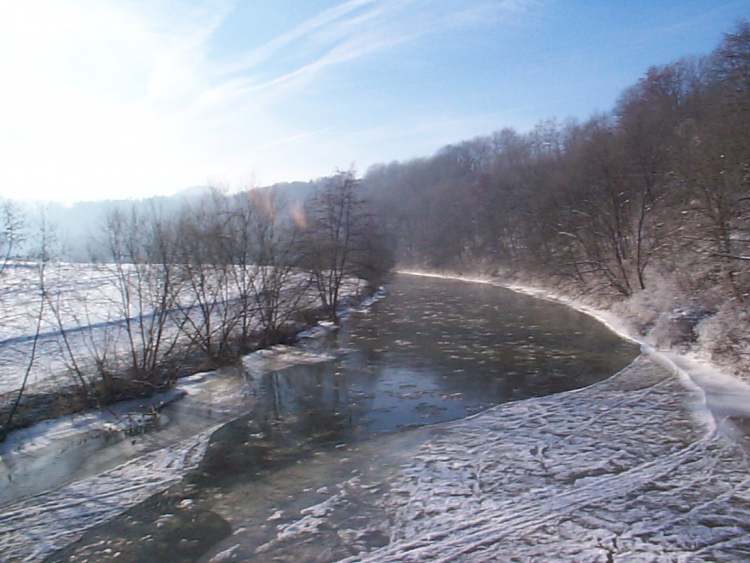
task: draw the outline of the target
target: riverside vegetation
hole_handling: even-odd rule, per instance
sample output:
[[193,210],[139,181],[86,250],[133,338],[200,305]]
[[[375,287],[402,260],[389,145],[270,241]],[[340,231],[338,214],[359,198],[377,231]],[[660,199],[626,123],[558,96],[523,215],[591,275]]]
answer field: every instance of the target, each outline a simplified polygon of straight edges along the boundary
[[[661,345],[697,350],[736,375],[750,367],[750,321],[747,311],[750,286],[750,24],[739,21],[712,53],[650,68],[639,81],[624,92],[613,109],[582,122],[546,120],[525,134],[509,129],[443,148],[432,157],[372,166],[360,179],[351,171],[307,183],[286,184],[227,195],[214,190],[186,204],[163,198],[123,205],[85,206],[86,212],[103,218],[101,232],[86,243],[100,266],[110,271],[108,330],[92,329],[85,310],[66,315],[59,288],[50,287],[55,257],[82,256],[80,240],[56,253],[53,232],[44,221],[21,246],[23,229],[19,213],[10,204],[4,208],[3,279],[18,256],[34,260],[39,295],[26,334],[56,329],[57,355],[70,377],[78,409],[167,386],[180,373],[229,361],[248,350],[286,340],[302,322],[335,317],[346,284],[360,278],[377,287],[394,263],[405,268],[489,276],[544,287],[611,308]],[[26,383],[34,369],[38,337],[30,337],[26,353],[32,360],[19,364]]]
[[[93,264],[71,265],[54,260],[62,253],[46,220],[32,229],[10,203],[5,208],[3,278],[4,284],[3,316],[25,336],[5,339],[5,361],[18,381],[0,404],[0,438],[14,428],[45,418],[166,390],[180,376],[230,363],[252,350],[294,340],[296,333],[320,320],[336,322],[341,307],[378,287],[390,266],[390,251],[358,191],[358,182],[351,172],[342,172],[329,179],[303,206],[287,205],[273,192],[258,190],[229,196],[214,190],[168,214],[155,205],[124,205],[109,212],[91,243]],[[24,263],[13,260],[24,241],[26,252]]]

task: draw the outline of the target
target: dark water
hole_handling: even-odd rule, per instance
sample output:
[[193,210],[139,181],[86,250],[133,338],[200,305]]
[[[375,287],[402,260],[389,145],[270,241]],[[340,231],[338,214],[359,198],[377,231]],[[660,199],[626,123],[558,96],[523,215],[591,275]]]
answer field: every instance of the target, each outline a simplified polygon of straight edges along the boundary
[[553,393],[586,386],[618,371],[632,360],[638,348],[620,338],[589,317],[571,309],[487,285],[412,276],[399,276],[388,289],[387,299],[375,305],[368,314],[350,316],[332,345],[345,352],[337,361],[311,366],[295,367],[265,376],[261,388],[262,401],[257,416],[271,418],[296,417],[299,428],[336,428],[341,440],[364,438],[371,434],[460,418],[502,402]]
[[[457,419],[506,401],[555,393],[585,386],[607,377],[627,365],[639,351],[591,318],[563,306],[520,295],[493,286],[438,279],[398,275],[387,289],[387,297],[365,313],[350,314],[337,335],[305,344],[310,351],[336,354],[334,360],[257,375],[237,377],[237,394],[252,397],[247,410],[215,432],[199,469],[186,477],[183,483],[130,510],[123,516],[87,532],[82,540],[57,555],[54,560],[198,560],[218,551],[218,546],[238,536],[244,560],[274,534],[268,519],[276,511],[288,513],[326,495],[326,485],[351,472],[382,472],[398,462],[398,449],[419,438],[409,428]],[[386,538],[369,538],[368,545],[386,542]],[[260,561],[271,555],[255,554]],[[326,560],[325,551],[316,552]]]

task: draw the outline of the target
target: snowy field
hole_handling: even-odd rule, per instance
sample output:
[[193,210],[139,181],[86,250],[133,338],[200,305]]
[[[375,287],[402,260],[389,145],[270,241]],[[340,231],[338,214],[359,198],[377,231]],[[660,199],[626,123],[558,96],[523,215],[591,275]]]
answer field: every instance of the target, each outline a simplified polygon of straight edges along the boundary
[[[123,350],[126,336],[123,321],[125,317],[114,266],[105,264],[60,264],[49,264],[45,273],[45,286],[55,310],[49,304],[45,306],[36,358],[29,380],[30,384],[53,383],[65,377],[67,366],[59,324],[68,332],[72,349],[79,355],[78,362],[92,356],[91,350],[110,348]],[[38,269],[26,264],[20,264],[6,270],[2,278],[3,288],[0,297],[0,393],[15,390],[20,386],[31,353],[39,308],[40,295]],[[180,300],[182,309],[188,311],[194,304],[194,298],[185,289]],[[299,305],[306,307],[316,306],[320,302],[312,289]],[[359,290],[359,280],[348,280],[343,289],[343,294],[350,295]],[[296,276],[295,283],[302,283],[307,276],[301,273]],[[181,320],[183,313],[175,311],[176,319]],[[146,307],[143,311],[145,316],[152,311]],[[138,313],[133,307],[131,317]]]
[[[45,274],[45,283],[54,303],[59,303],[64,326],[68,328],[74,328],[81,324],[95,324],[112,320],[112,305],[118,297],[113,282],[113,270],[106,265],[61,263],[48,265]],[[0,342],[32,335],[34,332],[39,303],[39,276],[37,266],[25,263],[20,263],[6,269],[2,279],[3,289],[0,295],[0,307],[2,311],[3,321],[0,331]],[[47,311],[43,325],[45,331],[57,329],[57,324],[51,312]]]
[[[114,284],[112,271],[105,266],[69,264],[59,264],[47,268],[45,284],[52,303],[57,309],[64,328],[71,331],[71,337],[77,350],[85,350],[89,344],[91,329],[81,332],[81,328],[100,327],[103,334],[105,326],[115,323],[123,317],[115,312],[116,288]],[[19,388],[31,354],[40,302],[40,287],[37,267],[25,264],[19,264],[6,270],[2,277],[3,289],[0,298],[0,393]],[[40,328],[41,332],[36,361],[29,378],[31,384],[39,383],[51,377],[60,377],[67,368],[61,354],[59,323],[51,308],[47,303]]]

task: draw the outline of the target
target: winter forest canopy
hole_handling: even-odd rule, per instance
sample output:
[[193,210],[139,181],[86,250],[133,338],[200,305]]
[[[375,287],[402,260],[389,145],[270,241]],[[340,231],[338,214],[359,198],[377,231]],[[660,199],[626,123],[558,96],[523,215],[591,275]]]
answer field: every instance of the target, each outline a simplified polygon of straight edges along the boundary
[[434,157],[372,167],[363,179],[364,189],[375,204],[387,232],[397,241],[397,263],[423,269],[491,273],[561,285],[568,292],[626,301],[632,315],[642,315],[641,323],[650,331],[660,313],[683,309],[709,321],[703,323],[706,349],[744,365],[747,360],[747,304],[750,292],[750,24],[740,22],[708,56],[684,59],[648,70],[638,82],[625,91],[612,111],[592,117],[584,122],[543,121],[527,134],[509,129],[441,149]]
[[725,294],[741,302],[747,298],[750,222],[750,25],[742,23],[707,57],[686,59],[648,70],[638,83],[626,90],[613,110],[580,123],[545,120],[527,134],[505,129],[490,135],[443,148],[434,157],[372,167],[363,179],[364,189],[375,203],[388,231],[398,242],[398,263],[436,268],[473,270],[479,267],[540,274],[574,282],[590,290],[611,292],[626,298],[668,276],[697,290],[720,287]]

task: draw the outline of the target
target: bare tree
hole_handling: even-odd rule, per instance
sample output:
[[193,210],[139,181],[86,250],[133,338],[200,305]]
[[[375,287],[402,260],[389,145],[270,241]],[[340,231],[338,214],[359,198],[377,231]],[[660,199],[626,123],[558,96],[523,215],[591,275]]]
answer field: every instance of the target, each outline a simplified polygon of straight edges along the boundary
[[229,277],[228,284],[232,286],[236,308],[236,322],[240,348],[244,349],[248,346],[255,327],[254,319],[255,315],[254,297],[258,275],[258,264],[256,256],[256,231],[255,226],[257,219],[258,211],[252,191],[246,191],[238,196],[236,205],[231,211],[227,225],[226,239],[228,244],[230,259],[232,266],[229,270]]
[[24,238],[24,223],[23,216],[16,205],[10,201],[5,201],[0,204],[0,276],[4,272],[10,260],[18,249]]
[[226,204],[226,198],[214,189],[209,195],[201,200],[197,206],[186,205],[181,214],[178,225],[180,278],[183,289],[181,296],[176,302],[183,332],[192,343],[215,361],[232,354],[232,337],[238,322],[236,308],[232,306],[234,270],[232,247],[228,232],[231,216]]
[[[178,346],[179,332],[172,324],[172,317],[180,292],[179,278],[177,274],[175,230],[154,208],[145,213],[133,207],[128,212],[117,210],[108,215],[104,229],[106,253],[105,266],[110,272],[110,281],[114,296],[111,302],[111,308],[117,323],[123,326],[127,360],[123,365],[114,351],[97,350],[95,355],[106,393],[115,388],[114,373],[124,368],[136,382],[157,387],[166,384],[162,370]],[[119,346],[117,339],[103,341]],[[99,347],[92,339],[93,347]]]
[[28,385],[31,373],[37,358],[38,347],[44,318],[46,300],[46,268],[50,258],[49,254],[52,234],[44,212],[42,211],[38,233],[38,249],[32,257],[36,263],[38,288],[37,307],[34,322],[34,332],[32,338],[31,347],[20,387],[8,413],[4,425],[0,430],[0,441],[4,440],[12,426],[13,421]]
[[307,207],[307,221],[301,238],[304,267],[310,271],[322,305],[331,320],[336,321],[343,284],[355,275],[357,265],[362,263],[366,249],[365,240],[367,226],[370,222],[365,207],[365,202],[359,195],[359,182],[352,171],[338,173],[330,179],[320,192],[316,195]]
[[283,326],[301,310],[311,306],[308,290],[310,283],[309,275],[298,268],[297,244],[298,233],[293,224],[283,222],[281,210],[283,206],[273,193],[256,191],[247,193],[255,212],[251,226],[254,240],[252,257],[256,266],[255,281],[251,286],[252,299],[257,322],[262,332],[264,344],[275,343],[281,335]]

